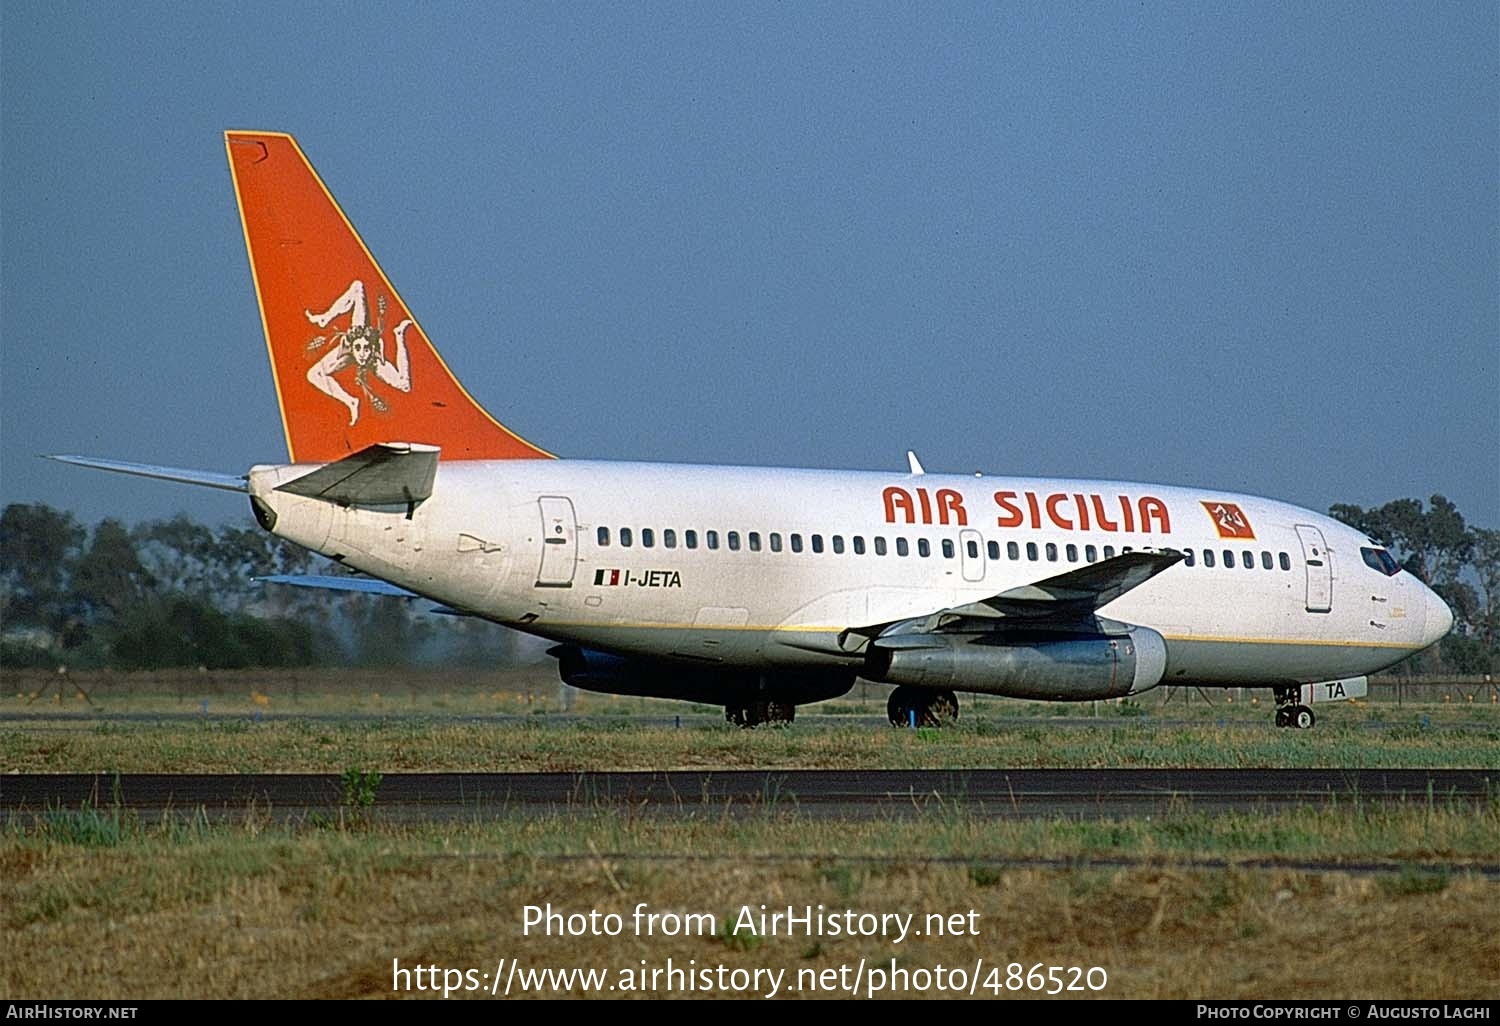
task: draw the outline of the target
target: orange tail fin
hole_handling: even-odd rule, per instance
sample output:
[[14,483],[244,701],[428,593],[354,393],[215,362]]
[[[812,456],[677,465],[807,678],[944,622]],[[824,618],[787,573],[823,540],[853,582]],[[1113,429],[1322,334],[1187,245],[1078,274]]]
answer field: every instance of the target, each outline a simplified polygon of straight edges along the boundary
[[466,391],[443,362],[293,138],[286,134],[227,131],[226,144],[292,462],[331,462],[379,442],[412,442],[440,446],[443,459],[551,458],[495,421]]

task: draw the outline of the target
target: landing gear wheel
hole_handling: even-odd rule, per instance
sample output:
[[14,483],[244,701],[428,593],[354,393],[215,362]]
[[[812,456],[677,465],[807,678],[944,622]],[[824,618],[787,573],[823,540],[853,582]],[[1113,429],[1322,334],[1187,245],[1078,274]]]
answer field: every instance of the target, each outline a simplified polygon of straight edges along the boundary
[[727,705],[725,711],[726,721],[743,728],[753,728],[762,724],[783,725],[793,723],[795,716],[795,706],[792,702],[769,701],[757,701],[745,704]]
[[1278,686],[1274,689],[1276,705],[1275,722],[1278,727],[1287,728],[1310,728],[1315,721],[1312,711],[1301,703],[1301,687],[1296,685]]
[[892,725],[898,727],[933,727],[947,725],[957,721],[959,714],[959,703],[953,691],[934,691],[906,686],[899,686],[893,690],[888,700],[888,718]]

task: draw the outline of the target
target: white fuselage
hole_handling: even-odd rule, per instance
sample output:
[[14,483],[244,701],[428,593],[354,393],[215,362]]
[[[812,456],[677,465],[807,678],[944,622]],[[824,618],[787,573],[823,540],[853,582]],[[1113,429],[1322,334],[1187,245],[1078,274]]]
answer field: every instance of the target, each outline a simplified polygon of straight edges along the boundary
[[1360,549],[1375,544],[1355,530],[1304,508],[1247,495],[1137,483],[550,460],[442,462],[430,498],[412,508],[346,508],[273,490],[313,469],[308,466],[257,467],[250,475],[250,491],[276,513],[275,533],[439,602],[539,636],[613,653],[743,668],[857,667],[861,659],[838,642],[845,630],[926,615],[1055,576],[1128,550],[1179,550],[1191,556],[1098,610],[1109,619],[1154,629],[1167,640],[1166,683],[1260,686],[1328,680],[1373,672],[1433,643],[1447,628],[1447,610],[1423,584],[1407,573],[1386,574],[1366,564]]

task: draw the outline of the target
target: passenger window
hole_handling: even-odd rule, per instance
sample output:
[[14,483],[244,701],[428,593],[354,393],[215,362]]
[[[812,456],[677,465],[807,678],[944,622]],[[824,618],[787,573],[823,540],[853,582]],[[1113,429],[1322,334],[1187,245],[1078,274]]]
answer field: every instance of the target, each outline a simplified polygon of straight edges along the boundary
[[1130,546],[1123,546],[1121,550],[1121,554],[1132,552],[1134,547]]
[[832,551],[836,554],[843,554],[845,550],[844,538],[840,535],[835,535],[831,537]]
[[896,555],[904,557],[909,555],[909,545],[907,539],[903,537],[896,538]]
[[698,539],[696,530],[689,529],[684,532],[684,537],[686,548],[693,549],[697,548]]
[[1115,554],[1114,546],[1107,545],[1103,547],[1103,555],[1106,560],[1114,558]]
[[991,540],[986,542],[986,547],[988,558],[992,561],[998,561],[1000,557],[1000,550],[998,541]]
[[757,532],[750,532],[747,537],[749,551],[756,552],[761,551],[761,535]]
[[620,545],[623,547],[631,547],[633,543],[633,537],[631,528],[620,528],[619,535]]
[[1223,552],[1223,564],[1225,568],[1233,568],[1235,565],[1234,554],[1232,550],[1226,549]]
[[793,553],[801,553],[803,550],[803,540],[800,533],[794,533],[790,535],[790,548]]
[[1011,560],[1019,560],[1020,556],[1020,552],[1018,543],[1014,541],[1007,542],[1007,557]]
[[1241,560],[1242,566],[1246,569],[1254,569],[1255,565],[1255,560],[1254,553],[1248,549],[1241,552]]
[[1291,570],[1291,563],[1288,554],[1284,551],[1279,553],[1279,563],[1280,567],[1283,571],[1287,571]]
[[1039,557],[1037,544],[1033,542],[1029,542],[1026,547],[1027,557],[1029,561],[1036,561]]
[[812,552],[817,553],[823,553],[824,547],[823,538],[821,534],[814,533],[810,539]]
[[979,550],[978,543],[973,540],[966,541],[966,550],[970,558],[975,559],[979,558]]
[[1066,547],[1066,557],[1069,562],[1078,562],[1078,550],[1076,544],[1068,544]]
[[1183,550],[1184,560],[1185,565],[1191,567],[1195,565],[1196,561],[1194,550],[1189,548]]
[[955,557],[955,547],[951,539],[942,539],[941,544],[942,552],[944,558],[951,559]]
[[1274,568],[1272,554],[1268,551],[1263,550],[1261,553],[1261,563],[1264,570],[1271,570]]
[[671,549],[675,549],[677,544],[677,538],[675,529],[664,529],[662,533],[663,535],[663,544],[665,548]]
[[853,550],[854,554],[860,555],[864,555],[866,551],[865,542],[862,536],[854,536],[852,540]]
[[719,536],[717,530],[707,530],[705,534],[706,547],[711,550],[717,550],[719,547]]
[[920,538],[917,543],[918,556],[925,558],[930,556],[930,544],[927,538]]
[[649,528],[641,529],[641,539],[643,548],[650,548],[654,547],[655,539],[654,530]]
[[1215,566],[1215,555],[1213,550],[1206,548],[1203,552],[1203,565],[1206,567],[1211,568]]
[[597,544],[600,546],[609,546],[609,541],[610,533],[607,527],[602,526],[597,529]]
[[741,544],[740,534],[736,531],[729,531],[727,534],[727,541],[728,549],[732,551],[739,551]]
[[1046,543],[1045,549],[1047,560],[1051,562],[1056,562],[1058,557],[1058,550],[1055,543]]
[[873,541],[875,554],[879,556],[883,556],[887,554],[887,545],[885,537],[876,536]]
[[1096,546],[1092,545],[1085,545],[1085,558],[1087,562],[1092,563],[1096,561],[1098,555]]
[[770,550],[773,552],[782,552],[782,538],[779,532],[772,532],[769,537]]

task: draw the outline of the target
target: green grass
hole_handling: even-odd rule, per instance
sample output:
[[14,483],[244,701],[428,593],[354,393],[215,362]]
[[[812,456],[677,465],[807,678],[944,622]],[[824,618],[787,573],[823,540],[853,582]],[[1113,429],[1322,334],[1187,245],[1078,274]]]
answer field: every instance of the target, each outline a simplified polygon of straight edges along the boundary
[[1330,714],[1312,731],[1279,730],[1257,722],[1159,724],[1154,717],[1113,719],[1070,728],[1050,718],[1034,721],[972,716],[951,729],[906,731],[834,717],[803,717],[787,728],[744,731],[716,721],[694,721],[677,728],[627,717],[601,720],[554,716],[498,721],[402,717],[340,721],[295,719],[132,721],[66,720],[21,723],[0,732],[0,772],[311,772],[342,773],[350,766],[367,767],[369,772],[461,771],[549,771],[693,768],[893,768],[1274,767],[1320,769],[1367,768],[1500,768],[1500,718],[1473,726],[1469,710],[1438,710],[1385,717],[1369,727],[1358,709],[1343,718]]

